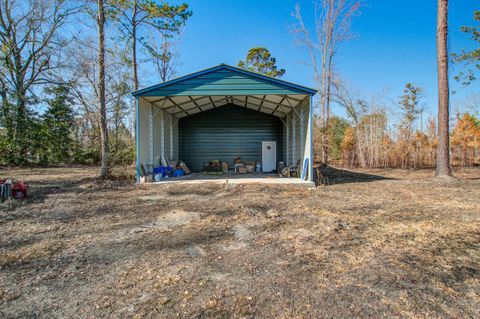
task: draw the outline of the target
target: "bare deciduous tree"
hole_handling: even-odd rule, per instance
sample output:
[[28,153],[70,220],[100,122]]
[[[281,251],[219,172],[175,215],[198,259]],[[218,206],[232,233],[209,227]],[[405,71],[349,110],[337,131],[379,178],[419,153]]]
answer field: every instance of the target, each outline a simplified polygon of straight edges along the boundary
[[315,3],[315,18],[314,27],[316,39],[312,38],[309,29],[305,24],[302,15],[299,4],[296,5],[294,16],[296,17],[297,23],[293,31],[297,42],[308,50],[310,58],[310,64],[314,73],[313,77],[317,88],[320,92],[320,118],[322,134],[322,160],[325,164],[328,163],[329,144],[327,131],[330,114],[331,88],[334,70],[335,57],[340,43],[351,38],[350,30],[352,18],[359,11],[360,5],[360,1],[354,0],[317,0]]
[[[79,116],[78,125],[82,127],[82,132],[88,135],[85,139],[83,134],[79,135],[78,143],[84,147],[94,150],[93,154],[100,154],[101,143],[98,134],[100,130],[99,103],[98,85],[99,79],[99,72],[97,47],[91,43],[95,43],[95,39],[89,35],[83,38],[76,38],[72,47],[68,52],[70,60],[69,67],[63,75],[67,77],[62,81],[70,83],[71,91],[76,103]],[[113,136],[118,137],[120,124],[118,121],[118,107],[124,107],[128,100],[127,97],[131,91],[131,65],[124,63],[124,55],[121,47],[111,46],[105,55],[105,102],[107,114],[107,124],[110,123],[109,127],[113,125]],[[118,149],[118,138],[115,138],[111,143],[110,164],[112,164],[111,158]],[[130,118],[127,116],[121,119],[126,123]],[[82,50],[75,49],[82,46]]]
[[344,108],[348,116],[352,121],[356,143],[355,144],[356,147],[355,152],[357,155],[359,163],[361,167],[366,167],[365,157],[363,152],[364,148],[361,144],[362,140],[360,137],[360,130],[359,122],[366,110],[366,103],[359,99],[357,99],[353,96],[351,88],[347,87],[346,85],[340,78],[336,77],[332,82],[332,101],[333,101]]
[[162,82],[172,79],[176,74],[178,58],[178,53],[177,51],[181,32],[179,31],[178,35],[168,34],[157,30],[157,32],[152,31],[148,45],[144,45],[148,51],[152,61],[156,68],[159,77]]
[[1,62],[0,75],[2,87],[2,97],[5,105],[8,94],[13,101],[14,110],[7,115],[13,116],[12,122],[16,124],[6,128],[13,131],[7,134],[13,138],[12,144],[17,148],[13,151],[16,163],[25,163],[27,159],[27,126],[28,114],[27,110],[29,95],[33,93],[36,86],[52,82],[51,74],[53,70],[57,68],[57,62],[53,60],[54,52],[64,46],[65,42],[58,38],[58,30],[66,23],[67,19],[75,10],[67,5],[65,1],[59,0],[31,0],[27,1],[9,0],[1,0],[0,5],[0,33],[1,51],[0,56]]

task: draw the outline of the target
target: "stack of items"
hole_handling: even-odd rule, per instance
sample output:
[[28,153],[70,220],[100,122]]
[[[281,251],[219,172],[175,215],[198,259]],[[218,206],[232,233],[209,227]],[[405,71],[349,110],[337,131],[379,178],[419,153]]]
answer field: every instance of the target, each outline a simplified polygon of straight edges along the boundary
[[244,161],[243,163],[245,166],[247,174],[248,173],[254,173],[255,171],[256,162],[254,161]]
[[222,165],[220,160],[219,160],[214,159],[209,162],[204,164],[203,170],[203,174],[216,175],[220,175],[224,173]]
[[177,161],[172,161],[170,164],[171,167],[175,167],[175,169],[173,172],[173,177],[178,177],[188,175],[192,172],[190,170],[188,167],[185,162],[181,161],[175,162]]
[[140,179],[140,183],[151,182],[155,181],[156,182],[173,177],[178,177],[190,174],[191,172],[185,162],[181,161],[171,161],[168,163],[164,159],[161,165],[156,167],[151,166],[147,172],[143,164],[140,165],[141,173]]
[[247,173],[247,169],[244,164],[236,164],[236,172],[240,174],[245,174]]
[[181,161],[179,161],[178,164],[182,170],[183,170],[186,175],[189,175],[191,172],[189,168],[188,167],[185,162]]
[[234,158],[234,172],[236,173],[245,174],[247,171],[244,164],[243,163],[241,159],[241,157],[238,157]]
[[285,177],[299,177],[300,175],[298,166],[293,166],[293,165],[291,166],[286,166],[282,167],[279,171],[280,172],[280,176]]
[[235,173],[243,174],[250,173],[261,172],[261,166],[260,162],[243,160],[239,157],[238,157],[234,159],[235,166],[234,169]]
[[174,171],[172,167],[170,166],[158,166],[153,169],[153,180],[156,182],[158,182],[162,180],[162,179],[166,179],[172,176]]
[[223,161],[221,165],[222,165],[222,170],[224,174],[228,174],[229,166],[229,164],[227,162]]
[[154,181],[158,182],[162,180],[163,179],[167,179],[173,177],[178,177],[187,175],[191,173],[191,172],[186,164],[182,161],[171,161],[168,165],[164,165],[157,167],[154,168]]

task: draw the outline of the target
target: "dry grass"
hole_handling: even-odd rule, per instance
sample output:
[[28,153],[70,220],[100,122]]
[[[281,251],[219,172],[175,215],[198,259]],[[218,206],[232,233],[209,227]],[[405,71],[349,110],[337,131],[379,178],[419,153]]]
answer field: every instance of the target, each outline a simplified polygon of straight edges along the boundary
[[116,180],[99,182],[94,179],[95,168],[28,169],[0,170],[0,175],[18,177],[30,183],[31,198],[25,201],[0,204],[0,317],[132,318],[322,318],[327,317],[356,318],[427,317],[480,318],[480,170],[461,170],[456,172],[458,179],[451,181],[433,179],[431,171],[376,170],[351,172],[333,172],[329,179],[330,186],[314,189],[286,186],[161,185],[138,188],[125,181],[132,175],[128,170],[119,170]]
[[0,267],[11,266],[18,264],[29,263],[33,261],[46,258],[50,258],[53,254],[60,250],[62,246],[62,241],[53,239],[44,239],[34,243],[25,245],[21,245],[17,248],[14,248],[5,252],[0,255]]

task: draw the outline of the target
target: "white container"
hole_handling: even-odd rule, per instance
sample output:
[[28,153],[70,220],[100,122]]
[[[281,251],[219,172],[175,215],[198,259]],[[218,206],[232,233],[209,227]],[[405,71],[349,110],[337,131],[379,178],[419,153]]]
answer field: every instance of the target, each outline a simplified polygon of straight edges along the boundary
[[262,141],[262,164],[263,172],[271,172],[275,170],[276,168],[276,141]]

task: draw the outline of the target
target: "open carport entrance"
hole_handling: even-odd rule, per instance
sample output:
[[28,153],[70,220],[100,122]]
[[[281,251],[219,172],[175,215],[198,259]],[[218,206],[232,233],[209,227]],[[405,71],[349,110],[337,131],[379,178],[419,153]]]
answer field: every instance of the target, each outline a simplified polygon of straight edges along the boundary
[[162,157],[171,160],[182,160],[194,171],[201,171],[204,163],[212,159],[219,159],[233,165],[234,157],[241,157],[244,161],[263,161],[274,146],[275,162],[283,161],[287,166],[298,166],[302,180],[313,182],[312,126],[313,122],[311,99],[315,90],[281,80],[275,79],[223,64],[217,66],[134,92],[136,100],[136,153],[137,180],[141,173],[141,165],[149,170],[161,163]]

